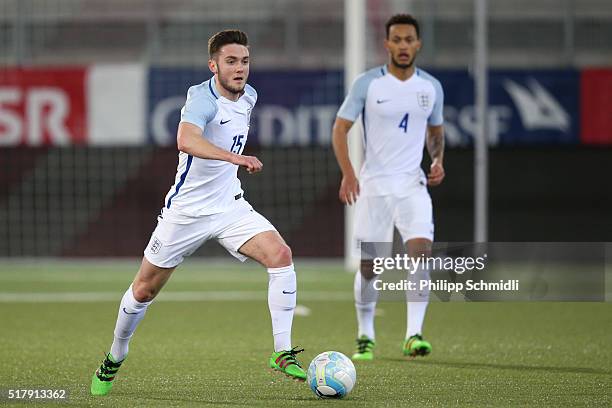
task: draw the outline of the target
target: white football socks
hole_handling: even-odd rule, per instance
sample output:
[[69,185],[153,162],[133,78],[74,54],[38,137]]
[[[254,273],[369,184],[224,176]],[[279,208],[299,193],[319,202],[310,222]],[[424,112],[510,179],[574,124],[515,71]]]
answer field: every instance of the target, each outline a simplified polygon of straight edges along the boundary
[[134,298],[132,290],[132,285],[129,286],[123,297],[120,304],[118,315],[114,332],[114,338],[110,352],[112,356],[116,361],[120,361],[124,359],[128,353],[129,342],[137,326],[144,316],[147,308],[151,302],[139,302]]
[[375,277],[369,280],[363,277],[359,269],[358,269],[355,276],[354,283],[354,291],[355,305],[358,323],[358,337],[364,335],[373,340],[375,339],[374,321],[375,315],[376,304],[378,297],[378,292],[374,288]]
[[268,301],[272,323],[272,329],[274,340],[274,348],[275,352],[291,349],[291,333],[292,323],[296,301],[296,291],[297,287],[296,282],[296,276],[293,264],[288,266],[279,268],[267,268],[269,276]]
[[[428,287],[414,292],[409,292],[407,304],[407,324],[406,339],[416,334],[422,334],[422,328],[429,300],[430,291]],[[416,282],[417,288],[419,288],[419,280],[430,280],[430,275],[429,270],[421,268],[414,274],[408,276],[408,280]]]

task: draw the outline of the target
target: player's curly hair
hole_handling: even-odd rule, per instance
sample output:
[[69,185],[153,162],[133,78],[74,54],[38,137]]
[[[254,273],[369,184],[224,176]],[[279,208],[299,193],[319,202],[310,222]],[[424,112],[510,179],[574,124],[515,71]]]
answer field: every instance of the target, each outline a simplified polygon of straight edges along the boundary
[[390,17],[390,18],[386,23],[385,27],[386,31],[386,38],[389,39],[390,26],[398,24],[404,24],[413,25],[417,34],[417,38],[420,38],[420,30],[418,21],[410,14],[397,14]]
[[217,53],[224,45],[231,44],[239,44],[244,46],[248,46],[248,39],[247,34],[242,31],[238,30],[224,30],[215,34],[209,39],[208,44],[208,50],[209,58],[213,58]]

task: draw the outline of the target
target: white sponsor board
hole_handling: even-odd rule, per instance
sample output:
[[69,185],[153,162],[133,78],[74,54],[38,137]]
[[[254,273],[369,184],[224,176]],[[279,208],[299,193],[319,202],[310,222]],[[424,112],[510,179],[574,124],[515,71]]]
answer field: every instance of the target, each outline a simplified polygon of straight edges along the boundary
[[86,81],[86,88],[89,108],[88,112],[89,144],[96,146],[117,146],[140,145],[145,144],[146,137],[145,132],[145,103],[147,95],[147,74],[148,68],[142,65],[130,64],[119,64],[115,65],[94,65],[88,69]]

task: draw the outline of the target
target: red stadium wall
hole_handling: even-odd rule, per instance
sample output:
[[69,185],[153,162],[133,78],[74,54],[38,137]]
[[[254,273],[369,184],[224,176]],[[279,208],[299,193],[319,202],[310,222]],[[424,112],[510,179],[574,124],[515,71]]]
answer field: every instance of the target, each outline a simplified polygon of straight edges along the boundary
[[581,143],[589,145],[608,145],[612,144],[612,69],[601,68],[603,69],[586,69],[581,72],[581,102],[580,106],[581,128]]

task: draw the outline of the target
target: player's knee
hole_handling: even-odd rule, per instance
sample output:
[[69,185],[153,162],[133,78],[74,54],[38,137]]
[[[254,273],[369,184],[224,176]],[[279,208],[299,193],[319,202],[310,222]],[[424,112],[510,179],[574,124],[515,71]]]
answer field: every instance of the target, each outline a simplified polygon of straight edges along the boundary
[[423,257],[429,257],[432,252],[432,243],[430,240],[421,238],[411,239],[411,240],[407,241],[407,247],[408,255],[414,258]]
[[148,285],[144,282],[134,282],[132,286],[133,295],[137,302],[149,302],[153,300],[160,291],[156,288],[152,287]]
[[283,243],[278,245],[272,252],[268,257],[267,261],[268,265],[265,266],[273,268],[287,266],[292,264],[292,252],[289,246]]
[[373,264],[373,260],[369,260],[365,259],[367,260],[361,260],[360,265],[360,272],[363,277],[364,278],[368,280],[372,280],[375,276]]
[[277,262],[279,266],[286,266],[291,264],[292,262],[292,252],[289,246],[285,244],[281,244],[283,245],[280,245],[277,251],[276,258],[277,256]]

